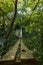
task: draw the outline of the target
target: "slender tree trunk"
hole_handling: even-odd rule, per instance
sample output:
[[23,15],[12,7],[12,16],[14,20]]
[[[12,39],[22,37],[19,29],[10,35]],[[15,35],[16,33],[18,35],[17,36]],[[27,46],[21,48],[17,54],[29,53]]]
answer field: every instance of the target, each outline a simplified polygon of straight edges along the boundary
[[43,31],[41,34],[41,46],[43,49]]
[[[10,25],[9,30],[6,36],[6,39],[4,43],[4,46],[7,47],[7,44],[9,40],[10,35],[12,31],[13,25],[15,21],[17,13],[17,4],[18,0],[15,0],[15,9],[13,18]],[[5,47],[5,49],[6,49],[6,48]]]
[[2,28],[3,31],[5,31],[5,19],[3,15],[3,17]]

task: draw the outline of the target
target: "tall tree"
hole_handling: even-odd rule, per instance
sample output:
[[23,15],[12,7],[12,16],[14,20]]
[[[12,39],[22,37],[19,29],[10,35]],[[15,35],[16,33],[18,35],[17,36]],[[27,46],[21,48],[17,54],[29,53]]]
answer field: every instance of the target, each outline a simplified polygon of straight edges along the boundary
[[[12,31],[13,25],[15,21],[17,13],[17,4],[18,0],[15,0],[15,8],[14,15],[12,19],[11,23],[9,27],[9,30],[6,36],[6,41],[5,39],[4,45],[7,46],[8,41],[11,33]],[[5,47],[5,49],[6,49],[6,48]]]

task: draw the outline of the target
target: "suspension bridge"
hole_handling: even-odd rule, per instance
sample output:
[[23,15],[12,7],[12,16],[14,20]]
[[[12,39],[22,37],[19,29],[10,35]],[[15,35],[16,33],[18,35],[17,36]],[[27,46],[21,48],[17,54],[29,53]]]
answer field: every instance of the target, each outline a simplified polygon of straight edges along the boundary
[[[35,63],[37,61],[35,61],[32,53],[34,53],[32,51],[27,48],[22,39],[22,28],[21,28],[19,40],[15,43],[16,44],[12,46],[6,54],[5,53],[1,59],[0,57],[0,64],[3,65],[7,65],[5,64],[10,65],[14,65],[14,63],[22,63],[23,62],[24,63],[25,60],[25,64],[24,65],[27,65],[26,62],[29,63],[27,62],[31,63],[28,65],[32,64],[31,65]],[[20,64],[22,65],[24,64],[22,64]]]

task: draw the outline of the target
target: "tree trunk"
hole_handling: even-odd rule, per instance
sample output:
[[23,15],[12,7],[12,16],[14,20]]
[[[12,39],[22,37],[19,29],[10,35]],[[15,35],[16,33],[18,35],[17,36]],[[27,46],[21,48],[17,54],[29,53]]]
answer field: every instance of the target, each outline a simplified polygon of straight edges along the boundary
[[3,15],[3,17],[2,28],[3,31],[5,31],[5,19]]
[[6,47],[5,50],[7,48],[7,44],[9,40],[10,35],[12,31],[13,25],[15,21],[17,13],[17,4],[18,0],[15,0],[15,10],[13,18],[10,25],[9,30],[6,36],[6,41],[5,39],[4,46]]
[[43,48],[43,31],[41,34],[41,48]]

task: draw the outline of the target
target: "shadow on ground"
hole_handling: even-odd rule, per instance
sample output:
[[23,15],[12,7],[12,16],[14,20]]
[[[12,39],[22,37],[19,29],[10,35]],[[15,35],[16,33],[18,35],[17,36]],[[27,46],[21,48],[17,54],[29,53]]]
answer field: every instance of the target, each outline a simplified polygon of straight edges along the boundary
[[21,62],[16,62],[13,60],[4,61],[0,61],[0,65],[39,65],[39,62],[33,59],[28,59],[30,60],[21,60]]

